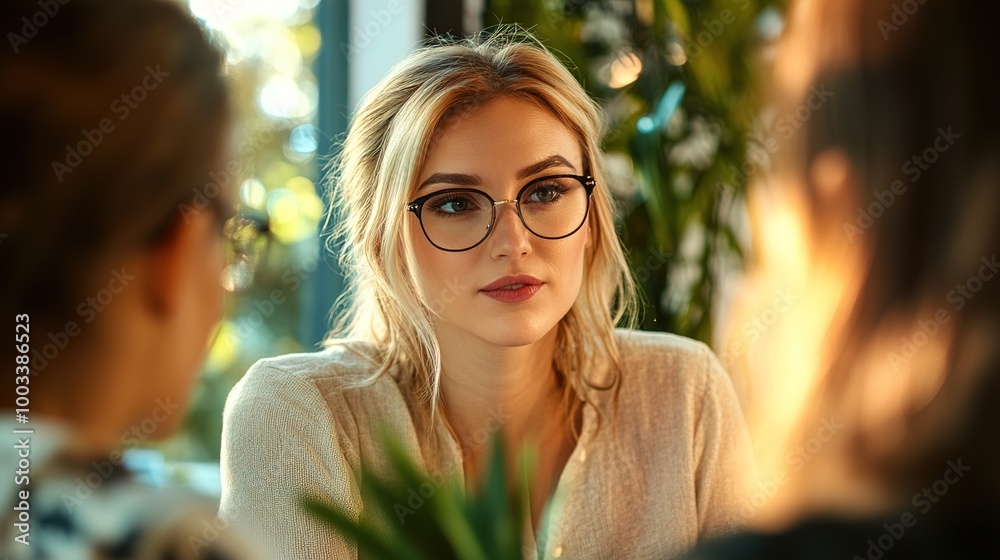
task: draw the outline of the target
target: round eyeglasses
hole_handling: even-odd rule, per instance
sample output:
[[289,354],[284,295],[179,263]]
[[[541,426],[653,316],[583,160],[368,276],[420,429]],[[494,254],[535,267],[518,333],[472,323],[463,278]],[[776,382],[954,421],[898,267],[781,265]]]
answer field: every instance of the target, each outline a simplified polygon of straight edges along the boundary
[[222,227],[222,232],[225,243],[225,267],[220,279],[221,286],[228,292],[238,292],[248,288],[267,257],[272,236],[269,221],[265,215],[246,211],[236,212],[231,202],[217,196],[196,204],[189,194],[175,205],[181,212],[173,211],[147,235],[147,243],[158,244],[177,222],[187,212],[208,207]]
[[590,197],[597,183],[592,176],[553,175],[535,179],[525,185],[514,200],[495,201],[486,193],[476,189],[460,188],[441,190],[415,199],[406,205],[406,209],[415,214],[428,241],[438,249],[451,252],[459,252],[472,249],[485,241],[495,227],[497,205],[515,204],[516,213],[527,230],[540,238],[553,240],[568,237],[580,229],[585,222],[589,209]]
[[221,278],[222,287],[229,292],[237,292],[247,289],[251,284],[262,263],[266,261],[270,246],[271,236],[269,221],[264,217],[248,213],[239,213],[224,223],[224,236],[227,243],[226,250],[226,265]]

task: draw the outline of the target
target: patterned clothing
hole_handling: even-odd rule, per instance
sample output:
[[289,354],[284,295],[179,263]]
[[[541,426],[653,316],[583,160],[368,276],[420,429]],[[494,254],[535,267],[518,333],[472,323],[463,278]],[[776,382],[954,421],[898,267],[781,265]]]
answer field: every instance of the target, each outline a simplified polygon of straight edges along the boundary
[[[33,417],[29,426],[0,420],[0,428],[9,442],[0,458],[3,499],[0,556],[12,560],[103,560],[108,559],[177,560],[197,558],[212,560],[253,558],[226,523],[215,518],[215,507],[210,500],[177,490],[166,491],[141,484],[121,465],[120,452],[116,451],[102,457],[71,458],[65,444],[72,441],[70,429],[53,423],[36,421]],[[17,434],[13,430],[33,429],[33,434]]]

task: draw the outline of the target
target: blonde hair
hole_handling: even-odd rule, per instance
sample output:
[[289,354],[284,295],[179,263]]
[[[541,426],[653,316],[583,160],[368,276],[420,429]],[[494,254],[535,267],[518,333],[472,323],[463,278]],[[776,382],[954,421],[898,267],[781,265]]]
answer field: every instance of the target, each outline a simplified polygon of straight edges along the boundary
[[[412,257],[405,241],[405,204],[416,187],[417,175],[436,135],[451,119],[504,95],[530,100],[549,110],[578,137],[584,156],[585,171],[597,180],[590,211],[592,246],[586,257],[583,284],[576,302],[559,323],[554,367],[564,382],[564,404],[572,415],[589,399],[587,389],[613,389],[616,398],[621,369],[614,331],[616,325],[633,326],[636,303],[635,286],[614,227],[614,204],[605,183],[599,143],[603,127],[601,110],[554,55],[529,34],[517,28],[504,28],[478,39],[459,41],[437,40],[408,56],[366,95],[355,114],[330,173],[335,242],[342,241],[341,266],[349,278],[348,304],[326,342],[328,347],[354,338],[373,343],[379,350],[376,372],[359,384],[368,384],[392,368],[415,377],[421,396],[430,401],[433,415],[439,401],[440,357],[427,303],[421,301],[411,276]],[[609,372],[611,376],[595,382],[584,369]]]

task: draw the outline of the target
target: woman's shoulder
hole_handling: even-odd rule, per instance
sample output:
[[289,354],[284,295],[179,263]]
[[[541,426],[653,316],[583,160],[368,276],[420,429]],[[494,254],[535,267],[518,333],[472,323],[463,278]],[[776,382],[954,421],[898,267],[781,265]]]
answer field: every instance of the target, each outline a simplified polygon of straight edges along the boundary
[[669,333],[620,329],[615,330],[621,362],[624,386],[631,385],[645,391],[660,385],[671,394],[699,396],[714,386],[731,386],[732,382],[713,352],[705,343],[685,337]]
[[363,385],[379,370],[379,354],[377,346],[369,342],[358,340],[340,340],[329,344],[324,350],[314,352],[294,353],[261,359],[252,365],[234,389],[271,391],[285,387],[300,387],[306,385],[312,385],[321,389],[325,393]]
[[331,450],[331,441],[351,464],[357,464],[359,433],[363,432],[371,411],[400,401],[401,390],[391,371],[375,378],[375,374],[379,371],[377,347],[367,342],[341,340],[318,352],[290,354],[258,360],[229,393],[223,412],[223,453],[231,464],[254,464],[265,470],[273,468],[272,456],[300,452],[314,453],[316,449]]
[[267,410],[275,409],[273,413],[288,414],[291,409],[332,410],[356,409],[358,399],[379,398],[389,391],[400,391],[391,371],[375,378],[379,370],[378,347],[368,342],[355,340],[340,340],[330,344],[325,350],[309,353],[296,353],[262,359],[253,364],[231,391],[226,406],[226,416],[260,415]]
[[261,359],[250,368],[248,375],[260,371],[278,372],[306,380],[318,380],[329,379],[349,382],[369,376],[377,370],[379,353],[377,345],[361,340],[337,340],[329,343],[324,350],[313,352],[294,353]]
[[719,363],[712,350],[703,342],[670,333],[621,329],[616,329],[615,333],[624,371],[649,373],[654,375],[669,374],[688,374],[706,373]]
[[711,353],[707,345],[699,341],[678,335],[664,332],[623,329],[615,329],[615,335],[621,351],[633,358],[641,360],[645,358],[662,358],[666,356],[672,356],[681,359],[704,357],[705,353]]

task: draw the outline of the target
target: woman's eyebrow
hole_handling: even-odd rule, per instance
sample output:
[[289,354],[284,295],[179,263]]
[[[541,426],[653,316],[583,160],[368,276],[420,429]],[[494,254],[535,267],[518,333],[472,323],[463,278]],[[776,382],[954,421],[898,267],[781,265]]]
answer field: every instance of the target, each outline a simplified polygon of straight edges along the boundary
[[[428,185],[440,183],[461,186],[477,186],[481,185],[481,180],[479,176],[459,173],[435,173],[421,183],[417,190],[422,189]],[[516,173],[516,178],[520,180],[554,167],[567,167],[575,172],[578,170],[565,158],[559,155],[553,155],[541,161],[523,168]]]
[[418,190],[432,184],[441,183],[463,186],[478,186],[482,183],[480,177],[473,175],[457,173],[434,173],[419,185]]
[[553,155],[539,162],[526,167],[516,173],[517,179],[523,179],[554,167],[567,167],[577,173],[576,169],[565,157],[558,155]]

